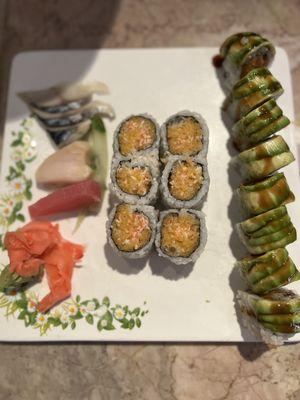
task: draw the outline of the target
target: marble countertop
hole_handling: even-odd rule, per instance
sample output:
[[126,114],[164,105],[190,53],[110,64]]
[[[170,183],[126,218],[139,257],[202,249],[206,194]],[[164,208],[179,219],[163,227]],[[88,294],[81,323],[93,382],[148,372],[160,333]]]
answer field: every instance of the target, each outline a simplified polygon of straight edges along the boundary
[[[192,400],[196,399],[215,400],[227,399],[242,400],[300,400],[299,359],[300,343],[269,350],[262,344],[219,345],[215,344],[147,344],[127,345],[105,344],[42,344],[0,344],[0,399],[45,400],[56,398],[63,399],[100,400]],[[296,119],[300,119],[300,4],[298,0],[233,1],[217,0],[121,0],[100,1],[96,0],[25,0],[0,0],[0,121],[2,125],[5,108],[5,99],[11,58],[20,51],[43,49],[66,49],[110,47],[219,46],[225,37],[236,31],[258,31],[286,49],[290,58],[293,79]]]

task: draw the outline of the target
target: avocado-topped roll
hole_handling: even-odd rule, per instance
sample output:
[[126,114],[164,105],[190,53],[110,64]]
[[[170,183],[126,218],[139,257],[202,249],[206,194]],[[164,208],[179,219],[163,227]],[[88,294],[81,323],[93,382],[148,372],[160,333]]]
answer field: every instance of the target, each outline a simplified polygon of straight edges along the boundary
[[152,116],[145,114],[137,115],[130,116],[123,120],[116,129],[114,136],[114,142],[113,146],[115,154],[118,154],[124,157],[135,156],[135,157],[142,156],[151,155],[155,154],[158,157],[159,135],[159,128],[157,123]]
[[229,36],[222,45],[220,49],[220,54],[224,59],[222,64],[226,81],[228,87],[232,87],[236,81],[243,77],[246,74],[253,69],[261,67],[268,67],[271,63],[275,54],[275,49],[271,42],[254,32],[242,32]]
[[256,335],[260,336],[266,343],[274,345],[280,345],[292,335],[300,331],[300,297],[290,290],[284,289],[277,289],[261,296],[238,290],[237,299],[243,315],[245,325]]
[[250,185],[242,185],[235,191],[240,201],[242,206],[249,215],[256,215],[280,206],[294,201],[295,197],[291,190],[283,173],[277,173],[260,182]]
[[283,89],[280,83],[271,73],[267,68],[258,68],[251,71],[244,77],[235,84],[230,94],[225,101],[223,109],[227,112],[234,121],[237,121],[254,109],[270,99],[279,97],[283,93]]
[[161,130],[162,146],[162,152],[164,157],[168,158],[168,156],[206,156],[208,147],[208,129],[205,121],[200,114],[187,111],[182,111],[169,117],[163,125]]
[[237,122],[234,124],[231,130],[231,135],[234,143],[238,150],[244,150],[260,142],[289,125],[290,121],[283,113],[281,109],[277,104],[275,100],[271,99],[256,108],[243,117]]
[[258,257],[250,256],[244,258],[235,264],[237,268],[239,268],[247,282],[251,291],[257,294],[263,294],[292,282],[300,279],[300,274],[295,265],[289,256],[288,251],[284,248],[278,248],[278,249],[270,251]]
[[149,206],[144,206],[132,205],[125,203],[121,203],[114,207],[109,216],[107,223],[107,235],[108,241],[111,246],[117,253],[129,258],[139,258],[143,257],[149,253],[152,247],[155,238],[157,217],[157,213],[153,207]]
[[180,157],[171,157],[165,167],[161,179],[160,189],[163,202],[166,206],[173,208],[196,208],[201,205],[208,191],[209,185],[209,179],[206,162],[202,158]]
[[166,211],[161,212],[157,230],[157,235],[155,243],[159,255],[168,259],[176,264],[185,264],[196,261],[205,247],[207,236],[204,214],[199,211],[184,209],[179,210],[171,209]]
[[289,216],[285,206],[281,206],[249,219],[236,225],[237,230],[242,241],[251,254],[261,254],[287,245],[295,241],[297,237],[296,230]]
[[151,161],[147,161],[127,159],[114,158],[112,162],[111,172],[112,190],[119,199],[128,203],[145,204],[152,204],[157,200],[158,186],[158,170],[152,165]]
[[244,179],[249,182],[263,179],[272,173],[294,161],[295,159],[284,139],[280,136],[273,136],[273,137],[261,143],[256,146],[242,152],[231,160],[234,163]]

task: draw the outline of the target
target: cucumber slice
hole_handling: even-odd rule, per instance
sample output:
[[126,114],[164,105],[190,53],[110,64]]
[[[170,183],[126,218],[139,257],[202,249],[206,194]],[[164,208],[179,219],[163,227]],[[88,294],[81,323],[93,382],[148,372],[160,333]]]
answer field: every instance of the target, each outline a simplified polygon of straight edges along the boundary
[[258,320],[262,322],[279,325],[287,325],[300,324],[300,312],[295,312],[297,313],[285,314],[275,314],[267,315],[261,314],[258,316]]
[[288,251],[284,248],[280,248],[275,250],[267,252],[261,256],[257,257],[249,256],[235,263],[235,266],[241,270],[243,274],[247,279],[250,284],[254,284],[260,280],[271,274],[283,266],[287,262],[289,258]]
[[279,82],[271,73],[267,68],[258,68],[251,71],[243,78],[235,84],[231,93],[225,101],[224,108],[235,121],[237,121],[242,117],[265,102],[270,99],[279,97],[283,92],[283,88]]
[[297,240],[297,235],[296,230],[292,224],[270,235],[265,236],[260,238],[252,238],[250,239],[240,234],[243,243],[247,249],[251,254],[260,254],[279,248],[284,247],[293,242]]
[[252,215],[256,215],[296,200],[289,187],[285,177],[283,173],[277,173],[272,176],[262,181],[252,185],[242,185],[235,191],[245,211]]
[[273,324],[265,322],[260,322],[263,327],[275,333],[288,334],[292,334],[300,332],[300,326],[296,325],[282,324]]
[[280,136],[275,136],[248,150],[243,151],[237,156],[232,159],[232,162],[237,168],[246,181],[255,181],[266,177],[272,173],[294,161],[295,159],[284,139]]
[[255,315],[266,314],[288,314],[298,312],[300,312],[300,297],[293,292],[289,290],[285,289],[278,289],[270,292],[270,293],[260,296],[246,292],[242,291],[238,291],[238,295],[243,305],[249,313],[254,313]]
[[250,284],[250,288],[254,293],[259,294],[263,294],[268,292],[272,290],[286,285],[292,281],[298,280],[300,277],[300,275],[295,266],[292,260],[289,258],[285,264],[281,267],[272,273],[260,280],[254,284]]
[[92,122],[91,129],[89,133],[88,140],[91,146],[94,158],[94,170],[93,179],[99,183],[100,183],[103,189],[106,188],[106,182],[108,171],[108,157],[107,144],[106,131],[101,115],[97,114],[92,117],[91,122]]
[[244,221],[239,224],[244,233],[249,234],[254,232],[262,228],[268,224],[268,223],[281,218],[287,215],[287,211],[286,206],[281,206],[279,207],[271,210],[264,213],[248,219]]

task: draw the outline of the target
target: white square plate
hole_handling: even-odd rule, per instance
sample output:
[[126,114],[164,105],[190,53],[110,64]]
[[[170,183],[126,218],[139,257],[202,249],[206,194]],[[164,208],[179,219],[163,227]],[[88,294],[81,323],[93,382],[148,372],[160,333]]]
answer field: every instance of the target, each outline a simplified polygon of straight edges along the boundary
[[[19,147],[10,146],[16,138],[12,133],[27,130],[37,142],[37,157],[33,162],[25,162],[25,175],[33,181],[32,193],[34,201],[46,194],[34,185],[34,172],[42,160],[54,150],[47,136],[36,123],[29,120],[25,128],[20,125],[28,115],[28,110],[16,94],[21,91],[39,89],[70,80],[99,80],[108,84],[111,94],[102,99],[111,103],[116,110],[116,119],[112,122],[105,121],[108,133],[109,158],[112,154],[112,133],[117,124],[129,114],[147,112],[151,114],[161,123],[170,115],[180,110],[187,109],[201,113],[206,120],[210,131],[210,141],[208,158],[211,181],[209,195],[203,209],[207,217],[208,241],[204,252],[193,267],[178,267],[160,259],[154,252],[147,263],[138,261],[133,262],[117,257],[106,244],[105,224],[111,200],[107,191],[99,216],[87,218],[78,233],[72,234],[76,218],[60,221],[61,231],[65,237],[75,242],[86,244],[87,250],[81,268],[74,271],[73,284],[73,299],[57,307],[58,313],[53,316],[66,325],[54,326],[39,316],[30,319],[28,300],[16,302],[15,298],[0,297],[0,340],[35,341],[47,340],[152,341],[252,341],[257,340],[241,328],[234,304],[234,293],[242,284],[241,280],[232,269],[236,258],[243,253],[242,246],[233,233],[232,223],[241,219],[238,205],[232,201],[232,186],[237,186],[239,179],[229,168],[230,153],[231,149],[228,145],[229,134],[222,121],[220,108],[224,97],[212,63],[212,56],[219,51],[215,48],[179,48],[175,49],[142,49],[82,51],[45,51],[19,54],[13,61],[9,91],[2,164],[1,189],[4,194],[10,193],[14,181],[9,183],[5,178],[20,155],[24,157],[24,144]],[[286,90],[279,100],[279,104],[290,119],[294,119],[292,92],[288,60],[285,51],[279,48],[271,69]],[[134,312],[126,317],[134,319],[136,325],[131,329],[123,329],[118,319],[113,319],[114,330],[101,329],[101,317],[106,306],[93,310],[94,306],[106,296],[110,299],[109,309],[113,315],[114,305],[127,306]],[[298,163],[294,162],[284,169],[289,184],[296,196],[296,202],[287,206],[296,228],[300,231],[299,190],[299,176]],[[297,157],[292,123],[282,133]],[[80,301],[91,300],[82,308],[83,318],[73,321],[72,316],[77,310],[76,295],[81,297]],[[45,280],[30,289],[41,297],[49,290]],[[300,254],[295,243],[287,248],[296,265],[300,265]],[[28,221],[27,206],[30,202],[24,199],[22,212]],[[7,263],[6,255],[2,251],[1,262]],[[293,288],[300,289],[300,283],[294,283]],[[16,222],[12,228],[20,226],[22,222]],[[5,317],[6,312],[11,312],[9,318]],[[298,340],[297,334],[290,341]]]

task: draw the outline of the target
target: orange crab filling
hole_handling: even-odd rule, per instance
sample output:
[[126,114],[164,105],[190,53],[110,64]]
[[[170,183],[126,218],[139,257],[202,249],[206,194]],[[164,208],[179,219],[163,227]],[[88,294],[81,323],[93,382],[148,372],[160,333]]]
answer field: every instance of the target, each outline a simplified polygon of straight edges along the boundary
[[117,247],[122,251],[130,252],[139,250],[145,246],[150,240],[151,236],[151,232],[149,220],[147,216],[142,213],[137,211],[133,211],[128,204],[120,204],[117,208],[111,228],[112,238]]
[[163,221],[161,231],[161,249],[168,255],[174,257],[188,257],[198,248],[200,241],[200,220],[194,215],[186,212],[178,214],[174,213],[166,215]]
[[179,161],[173,164],[173,168],[169,176],[169,183],[168,183],[170,194],[175,198],[179,200],[186,201],[193,199],[199,191],[203,183],[202,167],[190,159],[184,161]]
[[122,155],[127,156],[134,153],[138,151],[144,150],[148,148],[152,145],[155,140],[156,136],[156,128],[154,123],[150,120],[144,117],[140,116],[134,116],[125,121],[121,126],[119,134],[119,148]]
[[151,186],[152,180],[151,174],[148,168],[144,167],[138,167],[122,166],[117,169],[116,180],[118,185],[123,192],[133,195],[144,196],[149,192]]
[[170,153],[176,155],[194,155],[201,151],[203,147],[203,134],[202,129],[199,123],[195,118],[191,117],[180,117],[176,118],[167,125],[167,139]]

